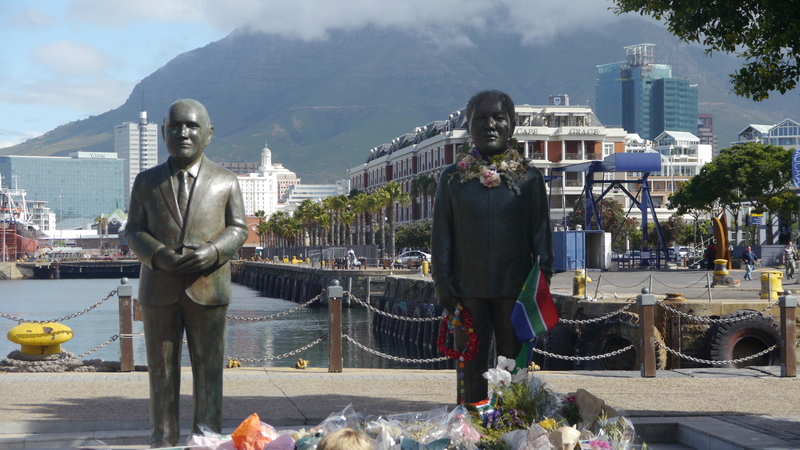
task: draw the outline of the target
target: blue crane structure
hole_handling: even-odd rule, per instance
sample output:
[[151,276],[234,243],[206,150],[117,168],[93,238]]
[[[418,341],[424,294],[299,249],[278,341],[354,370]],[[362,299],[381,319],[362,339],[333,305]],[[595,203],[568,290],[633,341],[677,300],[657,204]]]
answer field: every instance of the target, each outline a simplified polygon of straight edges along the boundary
[[[648,213],[652,214],[652,218],[659,241],[659,254],[662,250],[665,261],[669,259],[668,249],[662,233],[651,197],[648,179],[652,172],[661,172],[661,154],[656,152],[644,153],[615,153],[606,157],[601,161],[593,161],[554,168],[551,172],[569,172],[578,173],[583,172],[585,176],[584,188],[581,195],[585,200],[585,219],[584,230],[592,230],[592,216],[599,231],[603,231],[601,218],[600,205],[604,197],[613,189],[620,189],[632,200],[632,206],[636,206],[640,210],[642,219],[641,229],[642,233],[642,265],[650,265],[649,258],[645,257],[647,249],[646,245],[648,236]],[[617,172],[642,173],[641,177],[633,179],[595,179],[595,173]],[[641,200],[634,195],[626,188],[627,184],[640,184]],[[594,198],[594,189],[596,184],[607,185],[598,196]],[[660,267],[660,257],[656,257],[656,266]],[[561,178],[556,176],[550,176],[551,180]]]

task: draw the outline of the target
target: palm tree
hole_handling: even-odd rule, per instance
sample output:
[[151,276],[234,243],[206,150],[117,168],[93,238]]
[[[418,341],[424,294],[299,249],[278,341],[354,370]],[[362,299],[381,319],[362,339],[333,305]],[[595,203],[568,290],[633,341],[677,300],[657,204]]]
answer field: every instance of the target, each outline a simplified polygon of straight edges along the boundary
[[399,183],[393,181],[386,184],[380,189],[384,191],[388,201],[388,210],[387,217],[389,224],[389,240],[388,249],[393,258],[396,252],[395,245],[396,213],[395,203],[404,207],[410,204],[410,195],[404,191]]
[[354,242],[358,245],[366,245],[366,215],[369,211],[368,199],[368,195],[362,192],[350,199],[350,206],[352,211],[357,215],[356,230],[357,237]]
[[260,241],[262,247],[266,247],[266,243],[267,241],[266,237],[270,232],[270,222],[262,222],[258,224],[256,229],[256,233],[259,237]]
[[99,216],[94,219],[94,223],[97,224],[98,232],[100,236],[100,245],[98,250],[102,249],[104,244],[103,239],[104,235],[108,234],[108,218],[103,217]]
[[343,227],[346,227],[346,231],[345,236],[347,242],[343,242],[343,244],[348,244],[352,245],[352,238],[351,225],[356,218],[356,214],[351,210],[345,210],[340,215],[340,219],[342,223]]
[[344,245],[344,225],[341,221],[341,215],[346,209],[348,205],[348,199],[346,195],[338,195],[333,197],[332,204],[336,212],[335,232],[338,233],[338,245]]
[[335,236],[333,231],[336,227],[336,212],[334,203],[335,203],[334,196],[330,196],[322,199],[322,203],[323,207],[329,216],[330,217],[330,221],[328,229],[329,233],[329,237],[328,239],[329,245],[336,245]]
[[[308,233],[311,237],[311,231],[313,227],[313,218],[312,211],[314,203],[311,199],[304,199],[300,204],[294,214],[294,217],[302,224],[304,229],[304,233]],[[313,238],[312,241],[313,244]]]
[[386,208],[389,204],[389,200],[387,194],[381,189],[377,189],[371,196],[371,201],[370,203],[372,211],[373,222],[377,222],[381,238],[381,244],[380,246],[383,251],[383,256],[388,258],[389,254],[386,245],[386,236],[384,224],[384,213]]
[[[254,213],[254,217],[258,219],[259,219],[258,225],[260,226],[264,221],[266,217],[266,214],[264,210],[259,210]],[[258,230],[257,233],[260,239],[259,241],[262,248],[265,246],[264,237],[264,233],[258,234]]]

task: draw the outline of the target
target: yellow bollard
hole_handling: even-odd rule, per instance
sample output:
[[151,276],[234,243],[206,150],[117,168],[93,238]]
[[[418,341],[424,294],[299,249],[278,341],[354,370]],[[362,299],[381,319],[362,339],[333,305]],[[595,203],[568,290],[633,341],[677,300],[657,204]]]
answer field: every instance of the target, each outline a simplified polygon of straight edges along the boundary
[[61,353],[61,344],[69,340],[73,337],[73,333],[71,329],[65,325],[53,322],[37,323],[28,322],[16,326],[9,330],[6,337],[12,342],[21,345],[21,352],[24,354],[32,354],[43,355]]
[[764,299],[768,299],[772,301],[777,301],[779,294],[783,292],[782,282],[783,272],[778,270],[762,270],[760,275],[761,287],[761,291],[760,298]]
[[583,297],[585,296],[586,288],[586,284],[592,282],[592,280],[586,273],[585,269],[578,269],[574,271],[573,286],[573,295]]
[[713,280],[716,285],[725,285],[732,284],[733,281],[731,277],[729,277],[729,273],[727,269],[727,265],[728,261],[724,259],[715,259],[714,262],[715,266],[714,275],[714,280]]
[[427,261],[422,261],[422,272],[423,276],[427,275],[428,274],[429,266],[429,262]]

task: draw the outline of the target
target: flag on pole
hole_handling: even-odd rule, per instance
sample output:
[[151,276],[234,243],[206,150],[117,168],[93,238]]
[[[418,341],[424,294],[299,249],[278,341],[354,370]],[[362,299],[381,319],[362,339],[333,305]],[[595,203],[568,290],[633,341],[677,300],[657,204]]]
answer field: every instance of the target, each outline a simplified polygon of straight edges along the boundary
[[559,320],[559,316],[549,290],[549,287],[537,261],[534,265],[519,295],[511,315],[511,320],[516,336],[523,344],[523,348],[517,358],[518,367],[524,358],[529,364],[532,348],[532,340],[556,326]]

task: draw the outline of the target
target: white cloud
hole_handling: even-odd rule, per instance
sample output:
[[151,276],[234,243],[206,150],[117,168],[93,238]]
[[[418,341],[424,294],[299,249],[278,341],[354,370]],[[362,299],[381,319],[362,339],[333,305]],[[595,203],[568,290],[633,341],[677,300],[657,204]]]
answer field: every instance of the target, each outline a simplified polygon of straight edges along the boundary
[[76,78],[101,76],[106,69],[111,66],[111,61],[102,50],[92,46],[75,42],[70,40],[64,40],[35,48],[31,54],[32,63],[44,68],[58,77],[76,77]]
[[99,114],[118,107],[127,100],[134,84],[111,79],[103,79],[84,82],[74,82],[58,80],[43,80],[28,84],[13,90],[9,89],[0,90],[0,101],[14,105],[39,105],[60,108],[68,108],[75,111],[80,111],[87,115],[94,114]]
[[139,21],[202,23],[227,32],[239,27],[308,40],[324,38],[330,30],[358,28],[368,25],[417,29],[449,36],[466,35],[472,30],[486,28],[518,33],[529,43],[544,42],[560,32],[605,25],[614,19],[614,14],[608,10],[611,0],[571,0],[567,3],[542,0],[350,0],[336,2],[329,0],[309,0],[289,2],[281,0],[167,0],[74,0],[70,5],[68,14],[70,18],[102,25],[130,24]]
[[8,25],[19,28],[38,29],[50,26],[56,23],[56,18],[44,11],[34,8],[27,7],[20,10],[15,13],[8,22]]

